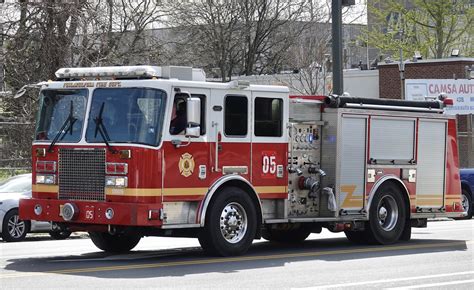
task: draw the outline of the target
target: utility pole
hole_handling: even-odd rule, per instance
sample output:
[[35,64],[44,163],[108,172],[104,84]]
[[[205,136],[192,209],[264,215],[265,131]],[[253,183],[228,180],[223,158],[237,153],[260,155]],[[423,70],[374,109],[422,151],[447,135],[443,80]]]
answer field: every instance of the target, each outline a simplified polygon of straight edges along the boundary
[[401,44],[400,47],[399,52],[400,56],[399,69],[400,74],[401,92],[401,99],[404,100],[405,98],[405,64],[403,58],[403,49]]
[[400,11],[399,20],[399,32],[398,30],[399,36],[399,42],[400,46],[399,51],[400,58],[399,67],[400,77],[401,95],[401,99],[404,100],[406,96],[405,95],[405,66],[403,54],[403,49],[402,44],[403,46],[404,26],[402,17],[402,13]]
[[333,67],[333,93],[337,95],[343,95],[343,72],[342,61],[343,55],[342,42],[342,6],[348,6],[355,5],[355,0],[332,0],[332,45]]

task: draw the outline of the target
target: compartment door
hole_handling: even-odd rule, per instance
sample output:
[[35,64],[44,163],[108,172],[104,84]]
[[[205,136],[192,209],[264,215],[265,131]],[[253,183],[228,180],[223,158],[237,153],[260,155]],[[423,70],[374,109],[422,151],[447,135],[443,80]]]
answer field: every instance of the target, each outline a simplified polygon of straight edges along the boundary
[[446,163],[446,122],[439,120],[420,120],[418,128],[418,145],[417,168],[416,193],[416,206],[424,208],[441,208],[444,204],[445,173]]
[[339,208],[348,211],[358,211],[362,209],[364,205],[365,181],[366,164],[367,116],[359,116],[343,115],[342,122],[340,155],[340,168],[339,191]]

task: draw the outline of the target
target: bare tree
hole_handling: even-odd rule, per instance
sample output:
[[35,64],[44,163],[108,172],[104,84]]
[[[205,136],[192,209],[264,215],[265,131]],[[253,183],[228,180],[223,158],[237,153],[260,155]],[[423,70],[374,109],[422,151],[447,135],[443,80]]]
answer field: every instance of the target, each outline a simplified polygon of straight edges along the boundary
[[40,79],[51,79],[54,75],[55,70],[64,63],[65,58],[72,44],[72,40],[76,34],[79,20],[85,1],[72,1],[57,3],[53,1],[32,2],[23,0],[16,3],[8,3],[11,12],[3,23],[5,36],[5,68],[6,72],[5,80],[12,88],[18,88],[26,83],[34,82]]
[[[270,0],[245,0],[239,1],[241,10],[242,27],[243,53],[242,70],[241,74],[249,75],[253,74],[257,71],[262,72],[266,66],[275,62],[291,45],[299,36],[306,26],[312,19],[306,19],[312,15],[310,14],[303,15],[307,18],[301,18],[308,7],[310,1],[300,0],[292,1]],[[305,20],[298,23],[295,22],[298,20]],[[256,67],[257,61],[260,67]]]
[[[310,15],[309,19],[301,33],[297,38],[293,39],[291,44],[283,58],[284,59],[283,66],[295,72],[284,76],[278,75],[276,77],[279,82],[286,85],[296,92],[307,95],[330,93],[331,89],[331,48],[330,44],[331,38],[331,0],[312,0],[307,3],[303,15]],[[351,24],[360,20],[365,14],[365,10],[358,7],[343,8],[343,20],[345,24]]]
[[[12,92],[24,85],[44,80],[54,79],[56,70],[61,67],[70,66],[92,66],[116,64],[127,64],[146,61],[159,56],[160,45],[149,29],[160,21],[163,16],[161,9],[154,0],[98,0],[94,1],[84,0],[58,1],[53,0],[37,1],[21,0],[17,2],[3,3],[0,19],[4,56],[5,82]],[[21,134],[12,134],[15,130],[7,130],[8,144],[14,144],[7,149],[9,156],[24,159],[30,155],[30,142],[25,142],[25,139],[32,140],[35,114],[37,108],[35,91],[20,99],[2,97],[0,112],[7,112],[14,122],[27,124],[20,130]]]
[[240,53],[239,23],[240,15],[240,7],[236,1],[195,1],[185,2],[177,1],[175,2],[171,1],[168,7],[170,14],[169,26],[178,26],[182,33],[182,42],[180,46],[186,53],[191,53],[194,57],[190,60],[193,62],[199,61],[208,64],[203,66],[209,71],[216,67],[219,69],[223,81],[228,80],[232,74],[233,69]]
[[324,86],[330,71],[330,54],[329,42],[331,38],[330,24],[317,23],[313,23],[313,25],[306,30],[304,36],[300,38],[291,48],[291,54],[287,56],[296,73],[290,74],[286,80],[280,80],[293,90],[301,94],[310,94],[308,95],[322,94],[325,90]]
[[209,62],[204,65],[207,69],[218,68],[223,81],[229,80],[233,74],[243,74],[248,75],[274,71],[280,64],[283,56],[296,38],[300,35],[308,21],[296,21],[310,19],[311,15],[307,12],[309,0],[290,1],[274,0],[244,0],[242,1],[205,1],[171,2],[169,8],[171,12],[170,25],[177,26],[188,33],[183,37],[183,45],[191,49],[195,56],[194,61]]
[[155,36],[152,29],[154,25],[159,25],[162,21],[165,15],[161,5],[156,5],[156,1],[150,0],[139,1],[129,0],[114,1],[110,0],[99,0],[86,2],[86,12],[81,19],[81,23],[75,42],[73,65],[80,66],[97,66],[115,64],[120,64],[125,65],[140,62],[149,62],[153,56],[159,54],[162,45]]
[[127,64],[137,61],[142,61],[160,50],[159,44],[150,32],[152,27],[160,22],[164,15],[161,7],[153,0],[136,1],[132,0],[103,0],[89,1],[85,0],[65,1],[27,1],[23,0],[16,3],[5,3],[10,12],[3,21],[4,32],[6,47],[6,66],[7,74],[6,81],[10,86],[15,87],[42,79],[49,79],[54,77],[54,72],[63,65],[78,66],[118,64]]

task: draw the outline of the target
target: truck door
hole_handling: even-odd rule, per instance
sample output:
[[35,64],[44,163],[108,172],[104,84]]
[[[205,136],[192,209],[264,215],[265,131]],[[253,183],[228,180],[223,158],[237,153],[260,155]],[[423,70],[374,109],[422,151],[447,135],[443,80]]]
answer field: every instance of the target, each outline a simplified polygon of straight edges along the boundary
[[235,93],[229,93],[229,91],[219,90],[212,90],[210,105],[211,110],[210,115],[210,129],[211,139],[212,162],[211,169],[215,177],[230,174],[238,174],[250,181],[251,164],[250,160],[251,142],[250,122],[251,110],[251,95],[249,91],[239,91]]
[[416,197],[416,205],[421,208],[441,208],[444,204],[444,198],[446,159],[446,120],[420,119],[418,126],[418,143],[417,166]]
[[348,212],[352,211],[356,212],[362,209],[364,205],[365,183],[366,159],[367,133],[367,116],[351,115],[343,115],[342,120],[342,142],[341,147],[342,151],[341,158],[341,168],[339,208]]
[[275,93],[261,92],[252,92],[252,105],[253,109],[252,124],[252,183],[255,187],[261,199],[269,198],[271,199],[287,197],[287,181],[285,167],[287,161],[288,141],[287,132],[284,120],[288,120],[287,113],[284,108],[289,106],[284,102],[288,101]]
[[[164,166],[163,189],[163,201],[190,200],[200,200],[205,194],[209,185],[209,178],[210,158],[208,137],[210,128],[207,121],[209,117],[210,89],[187,88],[179,86],[179,91],[177,88],[172,90],[174,92],[169,103],[171,107],[169,118],[163,129],[164,136],[169,136],[165,139],[171,140],[163,145],[164,157],[163,168]],[[188,138],[185,136],[186,116],[186,100],[189,95],[201,99],[200,137],[196,138]]]

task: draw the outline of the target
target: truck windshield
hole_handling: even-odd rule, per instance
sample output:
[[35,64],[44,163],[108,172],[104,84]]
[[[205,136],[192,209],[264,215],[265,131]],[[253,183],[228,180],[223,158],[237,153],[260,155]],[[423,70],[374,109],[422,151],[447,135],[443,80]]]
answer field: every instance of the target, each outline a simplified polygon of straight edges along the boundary
[[155,146],[160,142],[160,138],[166,98],[166,93],[160,90],[149,88],[100,88],[95,90],[93,95],[86,134],[86,142],[98,142],[133,143],[145,144]]
[[84,120],[88,89],[81,89],[79,90],[43,90],[40,94],[40,109],[38,115],[36,127],[35,140],[40,141],[50,141],[59,136],[57,141],[64,142],[76,142],[80,141],[82,128]]

